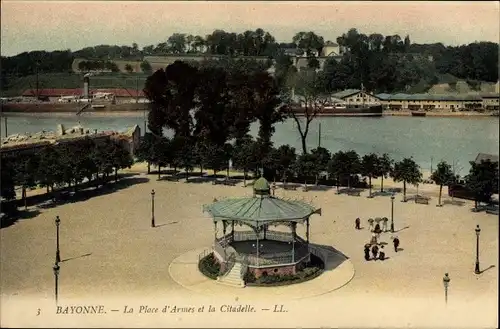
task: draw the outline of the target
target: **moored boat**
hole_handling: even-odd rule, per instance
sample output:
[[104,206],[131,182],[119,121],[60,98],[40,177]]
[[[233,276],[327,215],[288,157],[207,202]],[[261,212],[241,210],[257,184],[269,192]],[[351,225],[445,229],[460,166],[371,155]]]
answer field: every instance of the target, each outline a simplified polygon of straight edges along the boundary
[[412,111],[411,114],[413,116],[420,117],[424,117],[426,116],[426,112],[420,111]]

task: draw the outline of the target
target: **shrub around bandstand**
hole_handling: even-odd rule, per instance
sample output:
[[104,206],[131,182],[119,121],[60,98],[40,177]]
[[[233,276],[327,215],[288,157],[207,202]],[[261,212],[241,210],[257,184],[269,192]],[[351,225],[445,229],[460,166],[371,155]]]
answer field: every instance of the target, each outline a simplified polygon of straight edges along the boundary
[[208,277],[214,280],[216,280],[220,273],[220,264],[217,260],[214,255],[214,253],[211,253],[206,256],[200,259],[198,267],[200,271],[203,274]]
[[[251,283],[292,283],[319,275],[323,267],[311,252],[309,241],[310,216],[314,214],[321,214],[321,210],[306,202],[298,200],[286,200],[271,196],[269,183],[262,176],[254,184],[253,197],[228,199],[217,201],[209,205],[204,205],[204,211],[212,215],[215,231],[213,253],[215,259],[220,265],[219,279],[232,273],[232,277],[238,276],[242,282]],[[306,235],[305,239],[297,234],[297,224],[306,224]],[[251,228],[249,230],[235,230],[235,226]],[[278,226],[287,228],[279,231],[269,229]],[[220,224],[222,224],[222,232],[218,233]],[[317,262],[317,266],[311,265]]]

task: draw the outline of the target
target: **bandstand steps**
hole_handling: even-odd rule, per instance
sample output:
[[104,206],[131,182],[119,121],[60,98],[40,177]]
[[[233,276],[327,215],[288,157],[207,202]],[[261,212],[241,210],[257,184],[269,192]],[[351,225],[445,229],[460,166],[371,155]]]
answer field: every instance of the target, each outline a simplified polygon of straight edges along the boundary
[[236,287],[245,287],[244,282],[241,278],[241,264],[237,263],[235,263],[232,269],[226,275],[219,278],[218,279],[219,282],[228,285]]

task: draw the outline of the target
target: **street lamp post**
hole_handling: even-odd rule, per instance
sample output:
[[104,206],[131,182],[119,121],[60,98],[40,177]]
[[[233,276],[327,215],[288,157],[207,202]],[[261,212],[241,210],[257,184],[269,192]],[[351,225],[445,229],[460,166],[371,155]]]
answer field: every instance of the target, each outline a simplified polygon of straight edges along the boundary
[[276,182],[273,182],[271,187],[272,191],[272,196],[275,196],[275,191],[277,187],[276,186]]
[[448,273],[445,273],[445,276],[443,277],[443,281],[445,292],[445,302],[447,305],[448,295],[448,289],[449,283],[451,279],[449,277]]
[[60,220],[59,216],[56,216],[55,222],[56,226],[56,263],[57,265],[61,260],[60,256],[59,239],[59,232]]
[[60,268],[58,264],[56,263],[53,267],[54,274],[55,278],[55,295],[56,305],[58,302],[58,277]]
[[393,193],[391,196],[391,232],[394,233],[394,201],[395,197]]
[[152,205],[151,223],[151,227],[155,228],[155,224],[154,207],[154,199],[155,193],[154,188],[151,193],[152,201],[151,205]]
[[479,257],[479,238],[481,229],[480,229],[479,225],[477,225],[475,230],[476,234],[476,255],[475,270],[475,274],[480,274]]

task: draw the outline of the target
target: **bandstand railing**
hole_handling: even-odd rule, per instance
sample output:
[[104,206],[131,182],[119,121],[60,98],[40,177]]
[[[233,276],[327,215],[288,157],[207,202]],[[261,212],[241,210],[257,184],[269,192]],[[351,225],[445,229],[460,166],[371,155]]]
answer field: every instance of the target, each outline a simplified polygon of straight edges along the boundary
[[[233,242],[257,240],[257,234],[252,231],[235,231],[237,232],[227,234],[219,238],[214,241],[214,250],[225,264],[224,269],[225,274],[233,267],[230,257],[235,254],[235,261],[242,264],[242,276],[246,271],[248,266],[255,267],[261,267],[272,266],[278,264],[291,264],[299,262],[310,256],[307,242],[302,238],[296,235],[295,242],[294,253],[292,257],[292,250],[286,252],[272,253],[259,252],[259,258],[255,255],[244,255],[238,254],[236,250],[229,244]],[[268,240],[284,242],[288,242],[292,248],[292,233],[272,231],[267,231],[265,235]],[[264,234],[261,230],[258,235],[259,240],[264,240]]]

